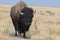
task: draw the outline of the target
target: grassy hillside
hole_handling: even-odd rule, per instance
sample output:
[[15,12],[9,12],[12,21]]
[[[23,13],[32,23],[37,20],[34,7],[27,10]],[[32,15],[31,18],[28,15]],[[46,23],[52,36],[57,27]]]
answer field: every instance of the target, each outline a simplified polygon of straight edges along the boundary
[[[29,40],[60,40],[60,8],[55,8],[47,7],[33,6],[28,6],[31,7],[35,10],[36,10],[36,13],[34,15],[32,24],[29,32],[31,36],[31,39]],[[6,40],[4,39],[8,40],[19,40],[18,36],[17,38],[15,37],[14,37],[8,36],[12,33],[14,33],[14,29],[10,16],[10,10],[12,6],[10,5],[0,5],[0,37],[2,40]],[[25,40],[23,39],[19,38],[22,40]],[[9,37],[9,39],[7,38]],[[37,27],[37,28],[36,29],[36,27]],[[6,36],[6,37],[5,38],[5,36]]]

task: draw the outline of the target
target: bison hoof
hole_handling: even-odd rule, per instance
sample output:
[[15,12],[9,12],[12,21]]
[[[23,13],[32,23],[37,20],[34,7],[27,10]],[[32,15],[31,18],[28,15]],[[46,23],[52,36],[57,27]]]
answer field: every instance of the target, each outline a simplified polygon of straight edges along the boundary
[[17,34],[14,35],[17,36]]
[[30,39],[30,37],[23,36],[23,38],[28,39]]

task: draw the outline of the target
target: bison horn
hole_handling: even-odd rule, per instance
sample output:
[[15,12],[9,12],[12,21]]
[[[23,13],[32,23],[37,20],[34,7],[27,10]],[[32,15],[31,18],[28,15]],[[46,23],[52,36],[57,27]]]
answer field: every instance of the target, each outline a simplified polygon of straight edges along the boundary
[[22,13],[19,9],[18,13],[21,15],[25,14],[23,13]]
[[21,15],[25,14],[21,12],[20,12]]

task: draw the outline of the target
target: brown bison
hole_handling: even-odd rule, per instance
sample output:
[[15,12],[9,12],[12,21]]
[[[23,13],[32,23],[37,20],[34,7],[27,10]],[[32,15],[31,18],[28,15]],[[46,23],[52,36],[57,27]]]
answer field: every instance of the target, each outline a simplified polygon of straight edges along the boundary
[[21,34],[22,33],[23,33],[23,37],[26,38],[27,38],[25,34],[26,34],[27,30],[28,32],[32,21],[33,15],[33,9],[28,7],[27,6],[24,2],[21,2],[17,4],[11,8],[11,12],[10,15],[15,29],[15,36],[17,36],[17,32]]

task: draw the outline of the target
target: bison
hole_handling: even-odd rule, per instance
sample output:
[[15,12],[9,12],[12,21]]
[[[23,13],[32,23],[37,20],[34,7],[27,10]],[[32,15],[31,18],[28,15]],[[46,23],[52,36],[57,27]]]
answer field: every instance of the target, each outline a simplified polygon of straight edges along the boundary
[[17,21],[18,21],[20,13],[17,12],[22,11],[20,10],[27,6],[25,2],[21,1],[15,5],[11,7],[11,10],[10,15],[15,29],[15,34],[17,37],[17,31],[18,29],[17,30],[18,26]]
[[32,8],[26,7],[23,8],[23,9],[16,13],[20,15],[15,15],[14,12],[12,16],[12,12],[10,15],[15,29],[15,34],[17,37],[17,31],[19,34],[23,33],[23,37],[26,38],[27,38],[25,34],[26,34],[27,30],[28,32],[32,21],[33,15],[34,17],[34,12]]
[[26,38],[27,38],[26,34],[27,30],[28,32],[32,21],[32,17],[33,18],[35,12],[34,11],[32,8],[27,7],[27,5],[23,2],[22,1],[16,4],[16,5],[11,8],[10,16],[15,29],[15,36],[17,36],[17,31],[19,34],[23,33],[23,37]]
[[34,15],[34,10],[31,8],[27,7],[25,3],[23,1],[20,5],[20,7],[18,4],[12,7],[11,9],[10,16],[12,20],[15,30],[15,36],[17,36],[17,31],[19,34],[23,33],[23,37],[26,38],[27,38],[26,34],[27,30],[28,32],[32,21],[32,19]]

